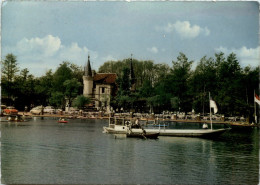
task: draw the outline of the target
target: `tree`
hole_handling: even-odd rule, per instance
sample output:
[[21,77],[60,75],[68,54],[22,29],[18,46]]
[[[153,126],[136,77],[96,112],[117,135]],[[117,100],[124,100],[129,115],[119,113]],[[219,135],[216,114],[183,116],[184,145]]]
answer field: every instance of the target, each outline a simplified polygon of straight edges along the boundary
[[11,102],[11,96],[13,96],[15,92],[14,91],[13,86],[14,80],[18,71],[19,71],[18,65],[16,57],[12,54],[7,54],[5,58],[2,62],[2,86],[2,94],[7,96],[8,100],[8,104],[12,103]]
[[130,94],[130,90],[131,84],[129,74],[130,76],[130,72],[129,68],[123,68],[122,75],[122,77],[119,77],[117,81],[118,85],[119,85],[119,89],[118,94],[121,95],[128,95]]
[[64,93],[68,101],[69,105],[73,104],[72,103],[72,99],[76,97],[78,95],[79,87],[81,86],[80,82],[78,82],[76,78],[74,78],[70,80],[66,80],[63,84],[63,85],[65,89]]
[[29,72],[28,68],[24,68],[26,69],[22,69],[20,73],[20,75],[24,81],[26,81],[28,76]]
[[60,92],[64,92],[64,88],[63,83],[67,80],[69,80],[73,78],[72,73],[72,71],[70,67],[70,63],[68,62],[63,62],[57,69],[53,75],[53,90],[56,91]]
[[51,97],[49,101],[51,104],[52,105],[54,105],[56,107],[60,107],[64,108],[65,106],[65,101],[64,94],[60,92],[52,92]]
[[160,95],[154,95],[156,96],[148,97],[147,99],[147,103],[150,107],[150,113],[154,113],[154,107],[158,107],[159,106],[161,102],[160,99]]
[[20,110],[24,110],[25,106],[30,107],[31,104],[35,104],[34,103],[35,100],[39,101],[40,99],[36,94],[35,90],[35,86],[37,82],[33,75],[29,74],[29,70],[25,69],[21,71],[20,75],[15,78],[13,85],[15,101],[14,103],[15,107],[19,109]]
[[239,110],[242,105],[240,100],[243,96],[241,90],[241,82],[242,78],[241,74],[241,68],[239,64],[235,54],[233,53],[232,53],[228,55],[227,59],[218,63],[217,64],[217,82],[218,92],[216,95],[216,100],[218,103],[220,112],[224,113],[224,112],[229,114],[230,115],[235,115],[239,114]]
[[152,83],[150,81],[146,80],[143,84],[143,85],[139,90],[139,94],[140,98],[146,98],[152,96],[154,94],[154,90],[152,86]]
[[209,110],[208,106],[205,106],[208,101],[208,93],[210,90],[211,94],[215,94],[217,82],[216,70],[216,66],[214,60],[211,58],[207,58],[205,55],[200,61],[195,70],[192,74],[190,79],[189,88],[189,94],[192,94],[193,100],[193,110],[194,108],[196,112],[202,112],[209,111]]
[[90,98],[86,97],[82,95],[80,95],[76,97],[73,102],[72,105],[80,109],[83,109],[86,105],[90,103]]
[[50,70],[46,72],[44,76],[40,77],[37,81],[39,82],[35,85],[35,90],[37,94],[39,100],[40,98],[42,102],[41,105],[46,105],[50,104],[50,101],[49,101],[51,97],[53,89],[53,75],[52,70]]
[[169,77],[169,82],[170,88],[169,88],[172,92],[174,96],[179,98],[180,102],[180,109],[186,112],[190,110],[191,110],[191,99],[189,94],[188,93],[188,83],[191,73],[191,68],[193,61],[188,61],[188,58],[182,53],[181,52],[177,58],[177,61],[173,61],[173,67],[171,75]]
[[19,70],[17,61],[16,56],[15,56],[12,54],[7,54],[3,62],[2,63],[2,78],[8,82],[12,82],[14,79],[16,74]]
[[115,73],[118,75],[116,76],[121,76],[124,68],[129,68],[130,64],[131,59],[132,60],[135,75],[136,79],[136,87],[137,89],[143,86],[143,83],[148,80],[149,82],[150,80],[153,85],[157,82],[160,81],[160,77],[161,77],[170,72],[170,67],[166,64],[154,64],[154,62],[150,60],[142,61],[136,59],[132,59],[129,58],[127,59],[115,61],[109,61],[105,62],[101,67],[100,65],[99,72],[102,73]]
[[244,100],[243,103],[244,105],[240,107],[241,109],[241,115],[243,115],[250,119],[248,120],[251,122],[253,121],[254,105],[254,97],[253,99],[254,92],[258,94],[259,94],[259,67],[253,69],[249,66],[248,66],[244,68],[242,72],[241,88],[240,90],[243,94],[240,100]]
[[117,80],[117,83],[119,87],[119,89],[116,96],[115,101],[115,105],[119,106],[119,108],[123,107],[125,110],[130,108],[130,100],[131,102],[130,93],[131,95],[130,89],[131,85],[130,78],[130,72],[129,68],[125,67],[123,70],[121,76],[123,77],[119,77]]
[[171,102],[172,108],[176,111],[180,110],[179,109],[179,101],[180,101],[178,97],[173,97],[172,99],[171,97]]

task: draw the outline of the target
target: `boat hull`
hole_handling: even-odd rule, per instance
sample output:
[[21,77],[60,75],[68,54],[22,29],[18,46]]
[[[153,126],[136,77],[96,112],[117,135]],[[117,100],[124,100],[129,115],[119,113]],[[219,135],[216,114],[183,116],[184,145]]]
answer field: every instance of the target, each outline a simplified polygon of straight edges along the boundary
[[[231,129],[217,129],[213,130],[209,129],[145,129],[146,133],[152,134],[159,133],[159,136],[164,136],[183,137],[216,137]],[[127,129],[117,129],[108,127],[104,127],[104,132],[114,134],[127,134]],[[143,133],[143,130],[141,129],[131,129],[132,133],[137,134]]]
[[[124,134],[128,133],[129,129],[125,126],[123,127],[112,128],[108,127],[103,127],[103,129],[105,133],[116,134]],[[141,129],[132,129],[130,130],[134,133],[143,133],[143,130]]]
[[159,135],[159,133],[152,133],[148,134],[136,133],[127,133],[126,136],[131,138],[135,138],[150,139],[157,139]]
[[214,130],[208,129],[146,129],[146,132],[153,133],[159,132],[159,136],[166,136],[183,137],[215,137],[220,135],[230,129],[218,129]]
[[58,121],[58,123],[68,123],[68,121]]

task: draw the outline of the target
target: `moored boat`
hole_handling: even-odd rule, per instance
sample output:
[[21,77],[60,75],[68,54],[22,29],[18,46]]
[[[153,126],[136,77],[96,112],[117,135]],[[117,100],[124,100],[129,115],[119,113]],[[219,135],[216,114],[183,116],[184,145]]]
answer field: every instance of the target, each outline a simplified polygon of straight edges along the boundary
[[58,123],[68,123],[68,121],[58,121]]
[[63,118],[60,118],[58,121],[58,123],[68,123],[68,121]]
[[[131,119],[119,118],[111,118],[113,117],[109,118],[109,125],[107,127],[103,127],[103,131],[106,133],[115,134],[125,134],[129,131],[130,127],[131,123],[132,125],[132,121]],[[140,128],[133,128],[132,126],[131,131],[131,132],[136,133],[143,133],[143,130]]]
[[231,129],[231,128],[211,129],[172,129],[163,127],[155,128],[144,128],[146,129],[138,128],[130,128],[130,125],[132,120],[120,118],[109,118],[109,126],[107,127],[103,127],[105,133],[116,134],[126,134],[131,130],[132,135],[138,135],[142,134],[145,130],[146,134],[154,134],[159,133],[159,136],[164,136],[183,137],[208,137],[206,138],[212,137],[216,137]]
[[159,136],[166,136],[183,137],[216,137],[220,135],[229,130],[231,129],[229,128],[224,128],[220,129],[146,129],[145,131],[149,133],[155,133],[159,132]]

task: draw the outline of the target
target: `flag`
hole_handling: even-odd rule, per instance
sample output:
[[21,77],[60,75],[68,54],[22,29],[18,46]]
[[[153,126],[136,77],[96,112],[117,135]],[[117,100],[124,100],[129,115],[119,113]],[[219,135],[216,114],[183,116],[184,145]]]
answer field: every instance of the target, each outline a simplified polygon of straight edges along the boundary
[[255,93],[255,97],[254,100],[259,106],[260,104],[260,100],[259,96]]
[[218,109],[215,101],[211,100],[210,101],[210,108],[213,108],[214,109],[214,113],[215,115],[218,111]]

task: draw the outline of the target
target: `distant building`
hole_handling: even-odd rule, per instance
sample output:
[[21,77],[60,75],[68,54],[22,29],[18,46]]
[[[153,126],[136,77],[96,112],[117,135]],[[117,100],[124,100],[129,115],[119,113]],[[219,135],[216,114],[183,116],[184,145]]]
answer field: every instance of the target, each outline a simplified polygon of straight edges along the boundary
[[112,95],[113,96],[115,96],[116,92],[116,83],[117,75],[114,73],[95,73],[93,70],[92,72],[90,62],[90,58],[88,55],[88,60],[87,64],[84,68],[83,83],[84,87],[83,88],[83,95],[90,98],[92,103],[92,107],[97,109],[98,110],[102,109],[107,111],[111,109],[110,104]]

